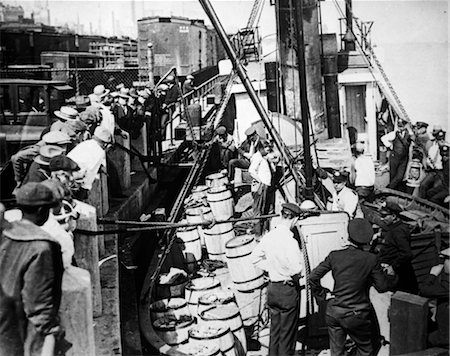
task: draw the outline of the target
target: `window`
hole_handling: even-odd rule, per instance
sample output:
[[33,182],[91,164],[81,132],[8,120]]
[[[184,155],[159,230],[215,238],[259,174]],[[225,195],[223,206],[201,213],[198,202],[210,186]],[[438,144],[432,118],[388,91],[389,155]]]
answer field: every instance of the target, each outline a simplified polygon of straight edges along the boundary
[[43,87],[35,86],[18,86],[18,100],[19,108],[18,113],[41,112],[46,112],[47,110],[45,103],[45,92]]

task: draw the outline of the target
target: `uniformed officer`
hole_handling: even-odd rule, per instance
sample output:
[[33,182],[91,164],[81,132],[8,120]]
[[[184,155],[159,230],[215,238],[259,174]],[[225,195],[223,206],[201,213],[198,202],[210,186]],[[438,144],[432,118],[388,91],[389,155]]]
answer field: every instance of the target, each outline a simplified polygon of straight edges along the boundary
[[330,341],[331,356],[338,356],[345,355],[345,343],[347,335],[355,342],[357,349],[357,355],[372,355],[377,354],[373,348],[374,324],[374,317],[373,308],[369,299],[369,289],[372,285],[381,293],[387,291],[394,285],[396,278],[385,275],[375,255],[363,250],[363,246],[371,241],[373,234],[372,225],[365,219],[357,218],[350,221],[348,226],[349,244],[346,249],[333,251],[311,272],[309,281],[313,295],[323,299],[330,291],[320,285],[321,278],[331,271],[334,281],[333,298],[329,300],[326,311],[326,320]]
[[357,193],[352,190],[346,186],[348,175],[346,172],[335,171],[333,175],[333,183],[336,193],[337,194],[333,194],[331,210],[334,211],[344,211],[348,213],[351,219],[357,217],[361,218],[363,215],[358,203],[359,201]]
[[253,263],[258,267],[268,272],[270,281],[267,292],[267,304],[270,311],[271,322],[270,333],[269,356],[294,355],[297,334],[299,309],[299,295],[298,291],[299,281],[303,267],[302,259],[298,243],[294,238],[291,229],[295,224],[301,211],[297,204],[287,203],[282,205],[281,220],[277,226],[265,235],[252,253]]

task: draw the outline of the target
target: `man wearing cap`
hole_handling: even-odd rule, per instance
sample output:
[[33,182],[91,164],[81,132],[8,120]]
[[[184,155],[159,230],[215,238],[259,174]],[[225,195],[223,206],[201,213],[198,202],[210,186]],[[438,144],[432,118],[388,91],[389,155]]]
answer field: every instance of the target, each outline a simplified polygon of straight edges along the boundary
[[436,298],[437,305],[436,312],[436,316],[437,330],[431,332],[428,337],[429,344],[432,346],[436,346],[448,348],[449,346],[449,283],[450,261],[450,248],[447,248],[439,252],[440,263],[432,267],[429,273],[421,284],[420,289],[420,295],[430,298]]
[[440,148],[440,153],[442,164],[442,170],[436,172],[435,179],[433,183],[433,187],[426,191],[426,198],[432,202],[440,205],[445,206],[448,202],[447,198],[449,195],[449,172],[450,168],[449,165],[449,146],[443,144]]
[[67,156],[77,164],[80,168],[79,175],[81,177],[81,189],[90,190],[102,164],[106,168],[106,150],[112,145],[112,135],[109,130],[101,126],[100,126],[95,129],[92,139],[83,142],[76,146],[73,150],[69,152]]
[[228,134],[227,130],[225,126],[219,126],[216,130],[216,134],[212,142],[218,144],[220,156],[220,160],[222,164],[222,169],[227,169],[230,160],[235,156],[236,148],[232,135]]
[[49,165],[49,169],[51,173],[51,179],[60,182],[64,187],[70,191],[73,190],[79,190],[75,180],[73,176],[74,172],[81,170],[77,163],[70,158],[62,155],[52,158]]
[[439,180],[438,176],[443,169],[443,165],[441,153],[441,147],[445,145],[445,132],[441,130],[435,133],[430,147],[428,150],[426,161],[426,176],[422,181],[419,188],[419,197],[422,198],[427,199],[427,195],[429,190],[435,187]]
[[168,87],[167,92],[167,94],[165,98],[165,104],[168,106],[172,104],[177,102],[181,95],[180,90],[178,86],[175,82],[175,79],[173,75],[170,75],[166,78],[165,83]]
[[29,183],[18,189],[16,196],[17,203],[22,212],[22,219],[5,225],[0,241],[0,354],[5,355],[40,355],[43,344],[46,336],[52,334],[58,337],[61,333],[58,315],[61,297],[61,287],[63,271],[63,265],[60,245],[51,235],[44,231],[41,227],[48,219],[50,208],[60,203],[51,188],[41,183]]
[[194,77],[191,75],[187,75],[185,80],[183,84],[183,93],[185,94],[193,90],[194,90],[194,84],[193,86]]
[[63,148],[56,146],[46,145],[41,147],[39,151],[39,155],[35,157],[27,173],[27,174],[23,180],[23,184],[30,182],[41,182],[45,180],[50,178],[49,164],[51,159],[58,156],[63,155],[65,152]]
[[346,211],[349,215],[350,219],[357,217],[362,217],[362,212],[359,206],[358,194],[346,186],[346,184],[348,177],[348,172],[335,171],[333,175],[333,184],[335,191],[332,196],[332,200],[331,211]]
[[256,146],[258,145],[260,137],[257,132],[255,127],[251,125],[245,132],[246,138],[239,148],[237,150],[241,157],[237,159],[230,160],[228,167],[228,176],[230,183],[234,183],[235,172],[235,168],[248,169],[250,165],[250,159],[256,151]]
[[291,230],[297,221],[301,210],[296,204],[286,203],[282,204],[281,219],[276,227],[263,236],[251,255],[253,264],[267,272],[270,280],[267,292],[267,304],[269,308],[271,320],[269,350],[269,356],[294,355],[297,336],[299,309],[299,281],[303,268],[303,264],[298,243],[294,238]]
[[110,107],[111,102],[108,100],[110,91],[103,86],[105,85],[97,85],[94,89],[92,94],[88,95],[92,106],[99,108],[101,121],[100,121],[99,125],[106,129],[113,135],[115,131],[115,119]]
[[355,190],[358,195],[360,199],[370,199],[373,194],[375,181],[375,169],[374,164],[370,156],[364,155],[364,145],[358,141],[355,145],[355,158],[352,164],[351,169],[351,183],[355,186]]
[[382,222],[381,226],[382,230],[381,237],[384,242],[378,255],[378,260],[384,269],[391,274],[394,272],[399,278],[397,289],[398,290],[414,294],[418,293],[418,286],[414,271],[411,262],[413,256],[411,251],[410,242],[410,230],[409,226],[402,222],[394,212],[386,208],[380,209],[380,217]]
[[408,122],[400,118],[399,118],[395,129],[391,132],[381,138],[384,145],[391,150],[389,159],[390,181],[388,188],[393,189],[399,189],[404,177],[409,157],[409,148],[413,138],[413,134]]
[[330,291],[321,285],[320,281],[330,270],[334,280],[334,287],[331,293],[332,297],[328,302],[325,316],[329,334],[331,355],[345,355],[345,343],[347,335],[355,342],[357,349],[357,355],[376,355],[378,350],[374,349],[374,345],[379,348],[379,342],[374,339],[379,336],[375,331],[374,310],[369,298],[369,288],[373,285],[378,292],[382,293],[388,291],[395,283],[395,277],[389,277],[385,275],[375,256],[369,252],[364,251],[363,247],[371,241],[373,234],[372,225],[365,219],[357,218],[349,221],[348,229],[349,239],[347,249],[333,251],[311,272],[309,281],[313,295],[320,299],[325,300]]
[[65,153],[67,150],[67,145],[71,143],[70,137],[66,134],[62,132],[58,131],[51,131],[43,136],[41,140],[35,144],[25,147],[12,156],[11,160],[14,172],[14,178],[19,188],[28,171],[35,157],[39,155],[39,150],[45,145],[59,146],[59,147],[63,148]]
[[428,150],[431,144],[431,140],[429,134],[427,133],[428,123],[417,121],[414,127],[415,141],[414,139],[415,146],[419,149],[420,149],[425,155]]

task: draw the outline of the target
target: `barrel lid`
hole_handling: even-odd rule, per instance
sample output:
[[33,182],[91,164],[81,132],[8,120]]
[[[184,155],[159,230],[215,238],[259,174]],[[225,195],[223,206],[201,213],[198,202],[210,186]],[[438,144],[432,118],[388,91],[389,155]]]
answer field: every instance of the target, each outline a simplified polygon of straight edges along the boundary
[[204,345],[194,344],[196,345],[191,344],[188,344],[184,345],[180,345],[176,348],[177,350],[178,351],[188,355],[197,356],[210,356],[219,354],[220,350],[218,346],[214,345]]
[[230,330],[228,326],[220,325],[216,324],[214,325],[208,324],[204,324],[196,325],[192,327],[189,331],[189,336],[195,338],[200,338],[204,339],[217,337],[217,336],[221,334],[225,334]]
[[220,281],[217,279],[213,277],[199,277],[201,278],[196,278],[192,279],[188,285],[186,287],[187,289],[196,290],[203,290],[212,288],[220,285]]
[[154,311],[161,312],[167,311],[172,309],[176,309],[182,306],[187,304],[186,300],[183,298],[172,298],[168,299],[164,299],[156,301],[150,304],[150,310]]
[[214,173],[207,176],[206,177],[207,180],[210,180],[224,178],[226,176],[225,173],[217,172],[219,173]]
[[205,295],[200,296],[199,300],[200,304],[208,305],[212,305],[225,304],[230,302],[234,300],[234,293],[231,291],[226,290],[222,290],[220,291],[216,291],[204,294]]
[[233,248],[248,244],[254,240],[254,235],[240,235],[242,236],[237,236],[230,240],[226,243],[226,248]]
[[217,305],[210,308],[201,312],[201,315],[200,315],[203,320],[225,320],[230,319],[234,317],[238,314],[239,314],[239,310],[237,306],[234,304],[228,304],[226,305]]
[[181,315],[178,319],[174,316],[166,316],[159,318],[158,319],[154,321],[153,325],[156,329],[164,331],[172,331],[177,329],[178,328],[184,327],[193,324],[194,320],[192,316],[185,315]]
[[208,190],[210,188],[206,185],[198,185],[200,186],[196,186],[192,188],[191,192],[194,193],[204,192]]

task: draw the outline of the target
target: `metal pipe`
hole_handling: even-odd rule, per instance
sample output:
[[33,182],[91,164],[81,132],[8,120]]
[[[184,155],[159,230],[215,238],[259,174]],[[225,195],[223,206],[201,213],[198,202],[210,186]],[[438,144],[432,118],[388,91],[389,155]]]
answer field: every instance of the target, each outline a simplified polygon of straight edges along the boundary
[[232,62],[235,70],[239,76],[247,92],[269,133],[283,157],[297,185],[302,187],[302,180],[298,172],[294,168],[291,163],[291,157],[287,150],[284,146],[279,136],[275,134],[275,128],[257,95],[245,70],[240,62],[238,57],[212,6],[209,0],[199,0],[200,3],[215,29],[221,41],[228,56]]
[[304,195],[306,199],[312,200],[314,197],[313,185],[312,181],[313,171],[310,148],[309,121],[309,108],[307,95],[306,66],[304,46],[303,14],[303,0],[298,1],[293,1],[295,16],[296,31],[297,53],[299,78],[300,90],[301,116],[303,144],[305,171],[305,184]]

